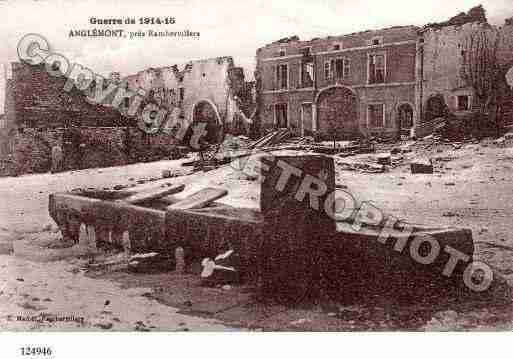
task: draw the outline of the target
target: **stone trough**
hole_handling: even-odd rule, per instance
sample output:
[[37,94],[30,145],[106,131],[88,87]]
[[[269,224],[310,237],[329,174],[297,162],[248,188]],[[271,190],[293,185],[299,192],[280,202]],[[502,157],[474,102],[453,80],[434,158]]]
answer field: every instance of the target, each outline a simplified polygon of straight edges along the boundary
[[[231,207],[214,201],[227,192],[217,189],[206,189],[179,202],[172,196],[173,188],[155,193],[143,194],[125,191],[88,191],[73,193],[57,193],[50,195],[49,210],[52,217],[58,224],[65,239],[77,241],[81,223],[94,229],[99,248],[103,243],[122,248],[123,233],[128,232],[131,252],[173,252],[178,247],[184,248],[187,263],[200,260],[205,257],[213,258],[224,251],[233,249],[240,260],[238,269],[244,279],[258,282],[261,296],[287,302],[332,295],[358,298],[373,292],[396,296],[420,288],[438,288],[460,282],[466,263],[461,261],[454,267],[450,278],[442,274],[450,258],[445,248],[449,246],[465,255],[471,262],[474,249],[471,230],[455,228],[431,228],[414,224],[410,233],[393,231],[385,242],[378,240],[383,232],[383,225],[364,226],[356,231],[350,220],[337,223],[322,211],[314,210],[307,196],[301,202],[293,195],[306,175],[323,177],[329,191],[334,189],[334,167],[332,158],[316,155],[274,157],[268,160],[271,164],[261,187],[261,211]],[[440,246],[440,254],[429,264],[418,263],[410,253],[415,239],[427,235],[435,239]],[[276,185],[283,167],[274,164],[283,161],[302,170],[301,176],[292,176],[285,186],[277,189]],[[393,247],[398,241],[404,244],[401,253]],[[421,257],[426,249],[421,246],[416,251]],[[131,203],[130,198],[136,198],[138,203]]]

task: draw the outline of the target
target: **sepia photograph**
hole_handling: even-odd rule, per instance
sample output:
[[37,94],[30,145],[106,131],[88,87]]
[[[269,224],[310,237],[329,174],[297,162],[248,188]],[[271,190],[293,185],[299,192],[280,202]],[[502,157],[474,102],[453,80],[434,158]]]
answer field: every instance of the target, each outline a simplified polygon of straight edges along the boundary
[[[37,334],[75,334],[77,343],[91,337],[89,348],[80,348],[84,355],[109,333],[125,334],[116,344],[136,345],[139,331],[161,342],[176,340],[187,332],[232,333],[260,332],[252,338],[280,332],[298,333],[286,342],[292,347],[321,333],[348,340],[357,331],[369,345],[376,334],[396,335],[442,333],[443,340],[459,332],[512,332],[513,320],[513,3],[509,0],[404,1],[353,0],[203,1],[0,0],[0,303],[0,338],[20,341],[5,357],[70,358],[58,350],[68,339],[35,340]],[[187,334],[190,347],[200,346],[200,338]],[[246,346],[266,347],[247,338]]]

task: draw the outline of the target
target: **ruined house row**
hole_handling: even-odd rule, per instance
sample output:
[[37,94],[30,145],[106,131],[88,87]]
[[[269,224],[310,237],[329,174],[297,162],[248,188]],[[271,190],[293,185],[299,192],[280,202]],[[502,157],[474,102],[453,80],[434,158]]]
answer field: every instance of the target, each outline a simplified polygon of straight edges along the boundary
[[[124,78],[115,72],[103,83],[104,87],[116,84],[115,91],[110,92],[99,105],[89,98],[94,98],[97,84],[93,80],[83,91],[74,86],[69,92],[64,90],[68,78],[66,74],[56,77],[49,74],[44,65],[33,66],[23,63],[12,63],[10,69],[11,73],[6,84],[5,113],[0,130],[0,155],[14,158],[14,162],[8,172],[17,174],[47,171],[50,167],[51,147],[58,145],[64,150],[64,168],[69,169],[119,165],[152,159],[173,157],[177,146],[182,142],[172,134],[196,120],[207,121],[216,125],[207,128],[215,129],[223,123],[228,131],[235,133],[247,132],[248,117],[254,110],[254,87],[252,82],[245,81],[243,69],[235,66],[231,56],[188,62],[181,71],[177,66],[148,69]],[[139,130],[142,122],[143,110],[151,108],[149,115],[157,120],[154,124],[161,126],[159,131],[148,133]],[[129,116],[127,112],[137,99],[125,90],[142,90],[143,96],[135,116]],[[115,106],[117,94],[128,94],[120,99],[119,106]],[[167,131],[161,131],[165,125]]]
[[[389,134],[421,135],[433,129],[425,126],[431,119],[451,113],[462,118],[472,113],[475,103],[474,91],[461,76],[465,38],[472,32],[487,25],[484,9],[477,7],[444,23],[430,24],[422,28],[414,26],[399,26],[386,29],[301,41],[296,36],[281,39],[256,50],[255,82],[245,81],[243,68],[235,66],[232,57],[221,57],[189,62],[181,69],[175,66],[147,69],[123,78],[117,73],[112,74],[110,80],[129,90],[144,89],[144,103],[154,103],[166,110],[170,125],[184,127],[198,119],[207,120],[233,133],[247,133],[249,124],[253,126],[254,133],[262,133],[271,128],[287,127],[299,135],[318,135],[325,137],[353,138],[357,136]],[[48,75],[43,67],[14,63],[11,76],[7,83],[5,102],[4,132],[21,127],[46,128],[136,126],[137,118],[127,118],[122,111],[129,108],[133,99],[123,101],[120,112],[109,107],[113,97],[107,97],[102,106],[91,103],[80,91],[63,92],[66,77],[56,78]],[[499,57],[504,69],[513,66],[513,21],[509,20],[498,29],[501,34]],[[506,121],[513,121],[513,95],[509,92],[503,97],[502,116]]]
[[[253,102],[253,83],[245,81],[243,69],[235,66],[232,57],[220,57],[188,62],[181,71],[177,65],[159,68],[150,68],[123,78],[117,73],[112,73],[104,85],[115,83],[121,90],[110,92],[98,106],[87,98],[94,97],[96,84],[94,80],[86,90],[78,91],[74,88],[68,92],[63,91],[67,79],[66,75],[56,77],[49,75],[43,65],[33,66],[22,63],[13,63],[10,77],[7,81],[4,126],[10,128],[26,127],[55,128],[75,126],[80,127],[97,127],[136,126],[136,122],[147,104],[151,103],[164,110],[168,116],[175,116],[173,123],[190,123],[197,117],[202,116],[217,123],[231,124],[237,121],[238,116],[246,116]],[[134,119],[127,115],[127,111],[135,99],[133,93],[143,94],[143,101]],[[112,108],[118,93],[126,94],[117,109]],[[129,89],[133,92],[123,92]]]
[[[431,120],[449,114],[458,118],[468,118],[471,122],[476,103],[474,90],[462,76],[462,67],[465,60],[465,45],[470,33],[483,29],[491,33],[496,29],[500,35],[498,56],[504,79],[506,71],[513,66],[513,21],[507,20],[504,26],[495,28],[487,24],[483,9],[479,6],[444,23],[426,25],[425,27],[405,26],[302,41],[296,36],[279,40],[257,50],[257,87],[261,126],[265,128],[286,127],[302,135],[312,134],[328,138],[351,138],[364,135],[397,135],[422,136],[432,131]],[[502,86],[501,120],[505,123],[513,124],[513,94],[507,86]]]

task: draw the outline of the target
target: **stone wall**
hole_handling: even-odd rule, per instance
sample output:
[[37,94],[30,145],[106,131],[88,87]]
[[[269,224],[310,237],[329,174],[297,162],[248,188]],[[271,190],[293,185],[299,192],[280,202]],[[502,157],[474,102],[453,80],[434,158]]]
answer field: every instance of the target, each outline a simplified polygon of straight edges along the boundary
[[[334,88],[349,89],[355,96],[357,104],[351,119],[340,115],[341,138],[354,138],[362,134],[371,135],[395,135],[399,133],[397,110],[400,105],[407,104],[412,108],[413,117],[417,116],[415,93],[418,29],[414,26],[403,26],[380,30],[359,32],[353,34],[301,41],[296,37],[280,40],[265,46],[257,50],[257,65],[259,116],[259,122],[264,131],[271,127],[278,125],[274,114],[276,105],[287,104],[287,127],[297,134],[309,135],[314,134],[329,139],[332,135],[323,121],[322,114],[320,100],[325,92]],[[369,55],[384,55],[385,70],[383,83],[369,83]],[[375,104],[383,105],[384,115],[382,126],[372,128],[368,126],[368,107]],[[325,76],[326,64],[331,67],[336,59],[348,64],[348,72],[342,76]],[[287,65],[287,88],[278,88],[276,81],[277,68]],[[302,67],[306,62],[313,65],[313,81],[307,84],[302,80],[306,73]],[[334,100],[330,107],[340,105],[341,101]]]
[[271,58],[280,57],[280,50],[285,49],[285,56],[301,56],[301,50],[305,47],[311,47],[312,53],[324,52],[334,50],[334,45],[339,44],[341,49],[354,48],[363,48],[368,47],[373,38],[381,38],[383,44],[387,44],[407,41],[416,38],[417,34],[418,28],[414,26],[398,26],[379,30],[370,30],[357,32],[350,34],[320,38],[314,38],[310,40],[301,41],[298,37],[293,37],[286,39],[282,39],[266,45],[264,47],[257,49],[257,58]]
[[443,96],[446,105],[451,112],[459,117],[464,117],[471,114],[457,111],[457,96],[464,95],[470,97],[471,102],[475,105],[473,90],[462,76],[463,62],[466,40],[471,33],[483,29],[490,32],[498,30],[501,37],[498,53],[498,59],[501,66],[513,66],[513,25],[508,25],[498,28],[493,28],[483,23],[472,22],[457,26],[448,26],[427,28],[422,33],[423,41],[423,77],[422,100],[424,110],[430,98],[439,95]]
[[13,104],[15,126],[53,128],[72,126],[116,126],[124,122],[119,111],[109,107],[88,102],[86,95],[74,87],[69,93],[64,90],[65,78],[50,76],[43,65],[34,66],[23,63],[12,63]]
[[4,110],[4,128],[9,129],[15,126],[16,120],[16,115],[14,109],[14,83],[12,79],[6,79],[5,97]]
[[[150,68],[126,77],[122,81],[127,83],[129,89],[134,90],[141,89],[145,91],[144,103],[154,103],[166,109],[172,121],[178,121],[186,125],[192,123],[196,106],[200,103],[207,102],[213,107],[217,124],[224,124],[228,130],[236,118],[238,112],[250,107],[246,104],[253,101],[247,99],[246,85],[242,68],[236,67],[231,57],[220,57],[189,62],[180,71],[177,66],[157,68]],[[240,106],[234,97],[239,97],[246,106]]]
[[477,23],[468,23],[461,26],[448,26],[440,28],[435,28],[427,29],[423,34],[423,108],[425,109],[427,103],[431,97],[438,95],[442,95],[448,108],[454,112],[456,109],[456,96],[461,95],[465,95],[472,96],[472,88],[462,79],[462,54],[465,38],[467,36],[484,25]]
[[59,128],[22,128],[9,130],[8,143],[9,153],[2,157],[11,159],[14,163],[14,170],[4,171],[1,175],[16,175],[49,172],[51,165],[51,150],[53,146],[58,145],[63,149],[64,159],[63,170],[68,170],[114,166],[144,161],[175,158],[177,154],[177,143],[175,139],[168,135],[161,133],[153,135],[146,134],[134,127],[84,127],[71,129]]
[[63,146],[63,129],[22,128],[17,131],[11,130],[10,149],[13,150],[12,155],[16,165],[16,174],[36,173],[40,173],[49,171],[51,166],[51,148],[56,145]]

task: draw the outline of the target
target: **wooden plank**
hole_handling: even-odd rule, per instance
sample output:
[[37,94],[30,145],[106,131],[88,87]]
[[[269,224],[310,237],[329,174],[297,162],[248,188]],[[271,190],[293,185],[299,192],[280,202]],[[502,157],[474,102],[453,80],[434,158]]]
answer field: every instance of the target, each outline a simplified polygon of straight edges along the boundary
[[195,209],[202,208],[214,201],[218,199],[227,195],[228,191],[224,189],[210,188],[205,188],[187,197],[182,200],[167,207],[168,210],[173,209]]
[[278,130],[273,132],[263,137],[255,142],[250,148],[260,148],[268,146],[279,143],[282,139],[288,135],[289,133],[288,129],[280,129]]
[[150,200],[152,200],[164,197],[168,195],[175,194],[183,191],[186,186],[182,184],[173,186],[154,189],[149,190],[137,193],[126,198],[119,200],[126,203],[135,204]]
[[251,144],[248,148],[256,148],[260,146],[263,143],[267,141],[274,136],[277,132],[278,131],[274,131],[262,137]]

